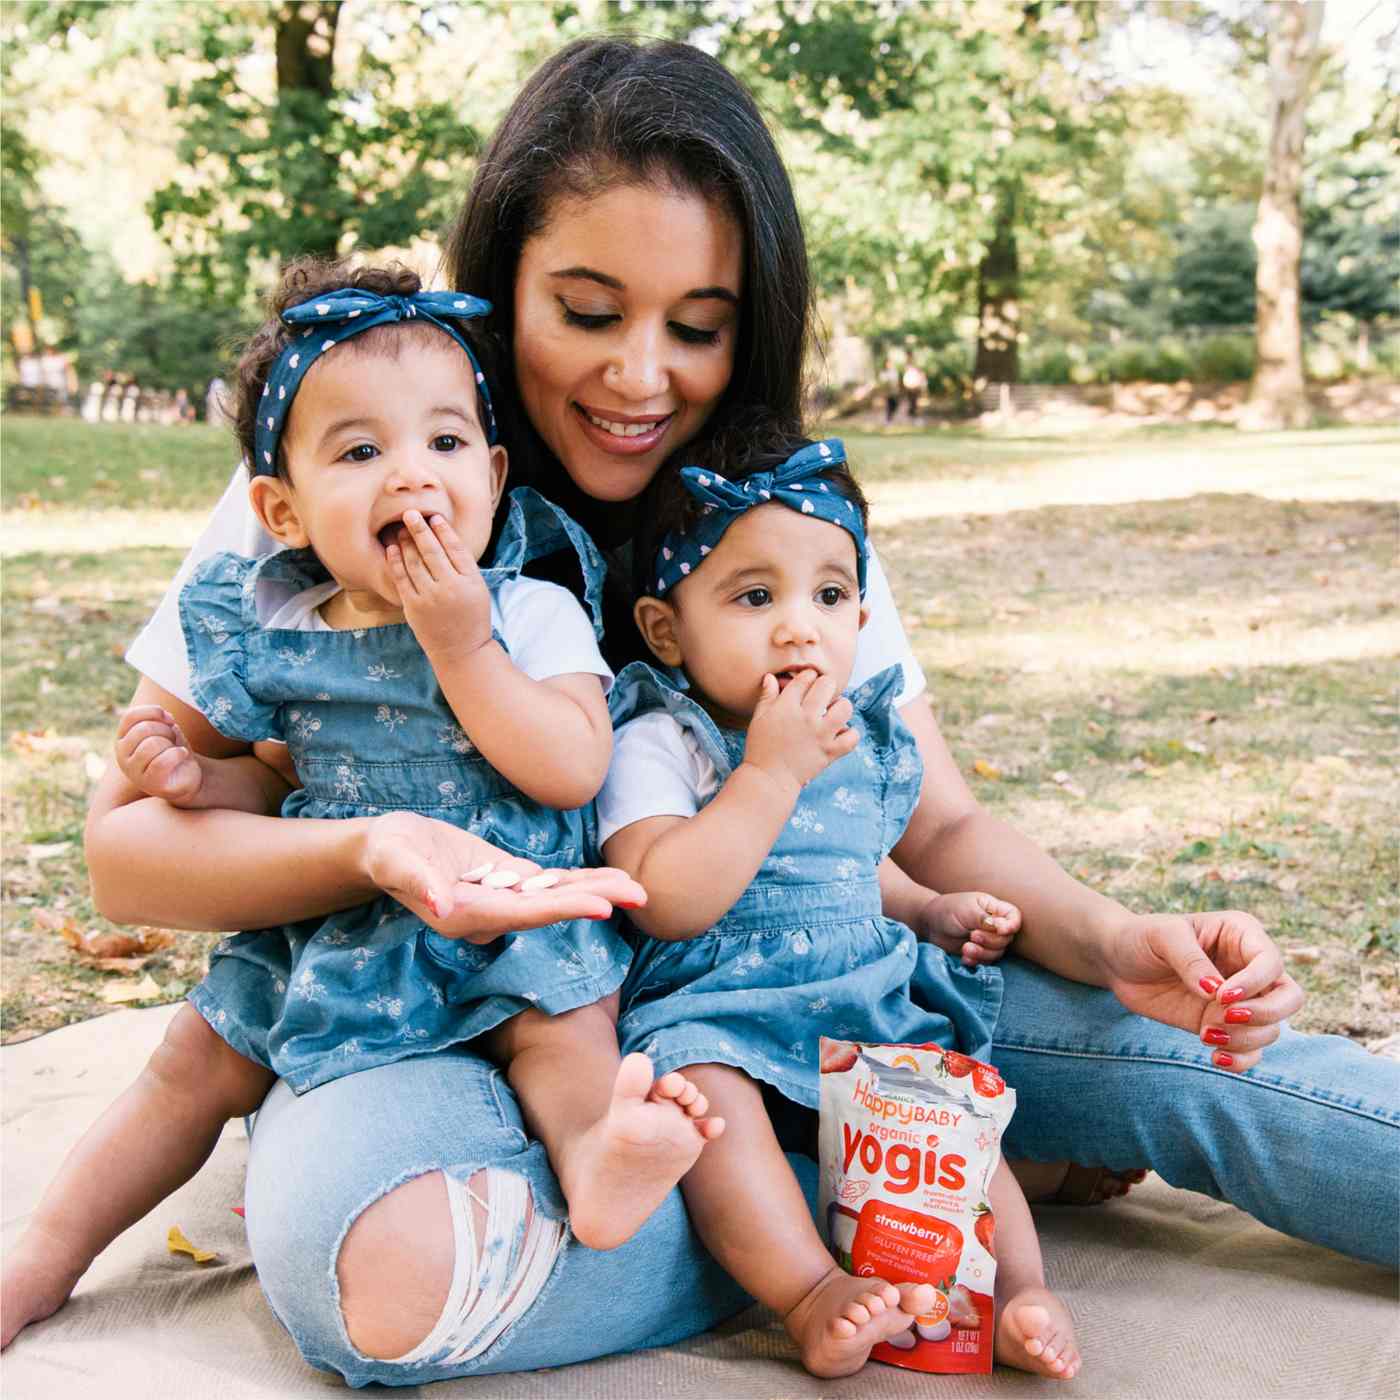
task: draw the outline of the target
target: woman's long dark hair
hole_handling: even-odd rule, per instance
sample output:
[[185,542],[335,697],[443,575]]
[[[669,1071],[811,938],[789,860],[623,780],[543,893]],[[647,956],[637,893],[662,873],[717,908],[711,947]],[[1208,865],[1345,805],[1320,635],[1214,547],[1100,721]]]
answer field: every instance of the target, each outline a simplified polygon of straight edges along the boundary
[[733,374],[708,427],[721,428],[734,406],[761,404],[794,434],[801,430],[804,363],[811,333],[811,285],[803,232],[786,170],[754,99],[724,66],[698,49],[682,43],[609,37],[576,41],[547,60],[524,85],[483,154],[465,204],[448,241],[452,285],[490,299],[495,307],[490,326],[503,349],[500,391],[495,394],[515,481],[533,485],[579,515],[597,536],[615,536],[577,494],[523,413],[511,365],[515,281],[523,245],[544,226],[551,201],[561,195],[594,195],[620,183],[668,183],[723,202],[736,218],[745,240],[744,292]]

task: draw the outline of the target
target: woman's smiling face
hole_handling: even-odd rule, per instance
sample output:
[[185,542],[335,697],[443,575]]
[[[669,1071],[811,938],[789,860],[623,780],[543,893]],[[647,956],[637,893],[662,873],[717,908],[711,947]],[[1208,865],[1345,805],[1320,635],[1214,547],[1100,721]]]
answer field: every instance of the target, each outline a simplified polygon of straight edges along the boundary
[[616,185],[591,198],[560,197],[549,209],[545,225],[522,248],[515,286],[514,361],[521,400],[536,430],[582,492],[601,501],[625,501],[639,495],[668,455],[696,436],[723,393],[732,373],[743,291],[743,236],[723,204],[669,185]]

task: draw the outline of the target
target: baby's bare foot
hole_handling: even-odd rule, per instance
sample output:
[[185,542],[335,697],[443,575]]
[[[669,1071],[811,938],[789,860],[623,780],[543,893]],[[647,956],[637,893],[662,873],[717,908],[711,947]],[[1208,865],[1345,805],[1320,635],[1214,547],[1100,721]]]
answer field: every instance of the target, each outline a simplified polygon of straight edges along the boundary
[[617,1247],[631,1237],[695,1161],[705,1144],[723,1133],[723,1119],[707,1117],[708,1102],[693,1083],[675,1071],[654,1082],[649,1057],[635,1053],[627,1056],[618,1069],[608,1113],[574,1144],[559,1172],[570,1207],[570,1225],[580,1242],[599,1251]]
[[800,1350],[803,1365],[813,1375],[830,1378],[852,1374],[864,1367],[873,1346],[908,1329],[917,1315],[928,1312],[934,1304],[934,1290],[930,1285],[894,1284],[875,1278],[856,1278],[834,1266],[783,1319]]
[[1064,1302],[1046,1288],[1030,1288],[1016,1294],[999,1310],[994,1341],[994,1359],[1003,1364],[1052,1378],[1071,1379],[1078,1373],[1081,1361],[1070,1313]]
[[30,1323],[42,1320],[53,1314],[66,1302],[85,1268],[67,1261],[65,1246],[54,1243],[30,1230],[7,1253],[0,1288],[0,1349],[7,1347],[16,1335]]

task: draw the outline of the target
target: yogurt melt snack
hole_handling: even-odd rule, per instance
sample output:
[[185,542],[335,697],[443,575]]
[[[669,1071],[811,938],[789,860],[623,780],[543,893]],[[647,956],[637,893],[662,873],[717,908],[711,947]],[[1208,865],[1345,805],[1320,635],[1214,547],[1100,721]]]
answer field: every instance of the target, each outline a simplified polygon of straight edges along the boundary
[[820,1209],[827,1242],[839,1265],[854,1275],[932,1284],[938,1290],[934,1308],[900,1335],[873,1348],[872,1357],[911,1369],[941,1373],[991,1372],[993,1359],[994,1219],[986,1191],[998,1161],[1001,1136],[1014,1111],[1015,1096],[992,1066],[935,1045],[874,1045],[821,1038]]

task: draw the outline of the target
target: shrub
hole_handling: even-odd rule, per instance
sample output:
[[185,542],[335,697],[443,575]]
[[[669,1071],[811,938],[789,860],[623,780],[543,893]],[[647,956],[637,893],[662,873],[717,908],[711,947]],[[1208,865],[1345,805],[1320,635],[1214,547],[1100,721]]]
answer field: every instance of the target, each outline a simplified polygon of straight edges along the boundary
[[1253,339],[1244,335],[1216,335],[1203,340],[1194,350],[1194,369],[1193,378],[1206,381],[1225,382],[1247,380],[1253,376],[1255,355]]

